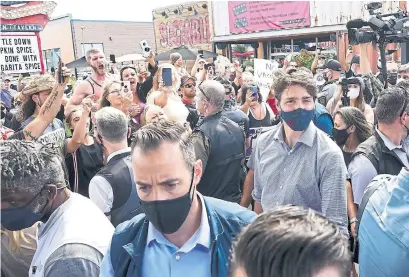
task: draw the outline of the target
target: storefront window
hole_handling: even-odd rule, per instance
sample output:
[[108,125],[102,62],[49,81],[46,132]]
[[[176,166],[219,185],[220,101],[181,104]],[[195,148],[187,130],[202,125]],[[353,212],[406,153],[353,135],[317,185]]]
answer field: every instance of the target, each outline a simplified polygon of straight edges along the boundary
[[59,58],[61,55],[61,53],[60,48],[55,48],[53,49],[43,50],[43,55],[45,62],[46,70],[50,72],[53,67],[54,69],[58,67]]

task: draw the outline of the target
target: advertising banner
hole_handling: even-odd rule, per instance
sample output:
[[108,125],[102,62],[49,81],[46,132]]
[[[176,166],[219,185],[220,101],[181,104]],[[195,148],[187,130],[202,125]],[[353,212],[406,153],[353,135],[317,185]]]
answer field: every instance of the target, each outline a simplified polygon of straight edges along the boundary
[[229,1],[228,4],[230,33],[234,34],[279,29],[284,29],[310,26],[310,1]]
[[1,71],[6,74],[14,73],[35,72],[41,72],[41,61],[39,49],[38,40],[36,36],[14,36],[2,35],[0,39],[0,63]]

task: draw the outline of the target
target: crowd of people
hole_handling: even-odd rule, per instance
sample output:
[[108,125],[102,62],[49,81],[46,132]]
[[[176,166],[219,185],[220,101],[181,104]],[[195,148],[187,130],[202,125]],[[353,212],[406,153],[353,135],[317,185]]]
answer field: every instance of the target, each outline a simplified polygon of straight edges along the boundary
[[[237,62],[227,65],[223,62],[206,60],[199,54],[190,73],[185,69],[182,55],[174,52],[167,63],[157,64],[153,51],[147,59],[148,72],[128,65],[108,74],[106,55],[98,49],[87,50],[86,59],[93,72],[84,80],[77,82],[70,97],[66,94],[71,73],[64,65],[52,75],[32,76],[26,84],[21,75],[16,90],[10,89],[10,78],[4,78],[1,94],[1,211],[1,277],[42,276],[180,276],[249,277],[278,276],[345,277],[358,274],[364,277],[406,276],[409,268],[407,264],[408,243],[409,117],[409,65],[388,62],[387,89],[383,83],[384,77],[371,71],[368,55],[370,44],[360,44],[360,55],[350,55],[345,65],[317,54],[310,69],[285,62],[273,75],[273,84],[268,94],[264,96],[251,71],[241,67]],[[316,82],[320,75],[326,83]]]

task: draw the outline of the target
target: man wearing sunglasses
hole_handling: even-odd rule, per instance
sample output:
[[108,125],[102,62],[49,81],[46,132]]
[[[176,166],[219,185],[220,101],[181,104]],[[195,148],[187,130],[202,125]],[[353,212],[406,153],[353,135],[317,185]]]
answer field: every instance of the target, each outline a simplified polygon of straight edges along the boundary
[[198,121],[200,116],[199,113],[196,108],[195,98],[196,94],[196,78],[191,76],[183,76],[181,79],[181,84],[180,89],[182,96],[182,101],[187,109],[189,110],[189,114],[187,118],[188,123],[189,122],[191,129],[194,129]]

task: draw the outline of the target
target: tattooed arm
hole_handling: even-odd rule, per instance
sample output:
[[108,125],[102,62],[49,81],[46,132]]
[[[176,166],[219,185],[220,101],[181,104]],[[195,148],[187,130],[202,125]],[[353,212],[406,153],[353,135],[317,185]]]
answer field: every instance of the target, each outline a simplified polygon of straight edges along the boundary
[[[56,83],[50,94],[45,102],[42,106],[40,110],[39,115],[30,123],[24,128],[23,132],[26,140],[37,140],[43,133],[56,116],[60,109],[65,87],[69,80],[69,70],[63,70],[64,79],[62,84]],[[56,76],[58,76],[58,72],[56,72]]]

